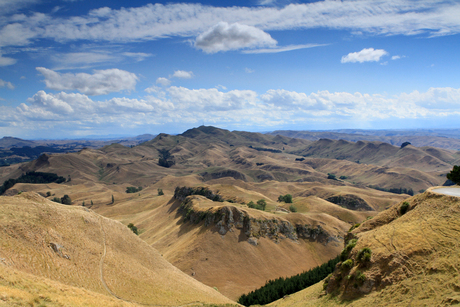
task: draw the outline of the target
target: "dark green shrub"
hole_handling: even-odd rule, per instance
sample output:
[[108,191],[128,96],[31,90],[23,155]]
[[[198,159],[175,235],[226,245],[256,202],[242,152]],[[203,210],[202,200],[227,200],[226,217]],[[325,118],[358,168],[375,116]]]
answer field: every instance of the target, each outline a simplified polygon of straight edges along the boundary
[[265,211],[266,205],[267,205],[265,200],[263,199],[261,199],[257,201],[257,205],[256,209],[258,209],[264,211]]
[[135,227],[133,223],[130,223],[126,226],[129,228],[137,235],[138,235],[138,228],[136,226]]
[[337,180],[336,175],[331,173],[328,173],[328,175],[327,179],[336,180]]
[[404,215],[408,210],[410,205],[408,202],[403,202],[401,206],[399,211],[400,213],[400,215]]
[[67,205],[71,205],[71,199],[68,195],[64,195],[61,199],[61,203]]
[[345,180],[349,177],[345,176],[340,176],[339,179],[344,180]]
[[158,196],[164,195],[164,193],[162,189],[158,188],[157,190],[158,192]]
[[348,257],[348,256],[352,249],[356,246],[357,242],[357,239],[351,239],[347,244],[345,247],[342,251],[340,255],[340,259],[341,261],[345,261]]
[[366,278],[366,277],[361,271],[357,270],[355,273],[355,279],[358,283],[358,284],[362,285],[365,282]]
[[344,261],[341,265],[341,269],[344,270],[350,270],[352,268],[354,263],[352,259],[348,259]]
[[54,202],[58,203],[62,203],[61,200],[61,198],[55,197],[51,200]]
[[289,208],[290,211],[293,212],[297,212],[297,208],[293,205],[292,204]]
[[126,192],[127,193],[136,193],[142,190],[142,187],[137,187],[139,188],[133,187],[127,187]]
[[364,264],[368,263],[370,261],[372,252],[370,248],[366,247],[362,249],[361,249],[358,253],[356,258],[359,263]]
[[292,196],[291,194],[287,194],[285,195],[280,195],[278,198],[278,202],[292,203]]
[[51,192],[49,190],[46,194],[47,197],[51,196]]

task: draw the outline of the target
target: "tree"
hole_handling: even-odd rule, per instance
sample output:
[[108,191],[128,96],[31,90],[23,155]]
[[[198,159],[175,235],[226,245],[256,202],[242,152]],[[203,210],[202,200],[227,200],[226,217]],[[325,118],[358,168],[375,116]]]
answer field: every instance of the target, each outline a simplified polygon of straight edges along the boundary
[[287,194],[285,195],[280,195],[278,198],[278,202],[292,203],[292,196],[291,194]]
[[61,198],[61,203],[67,205],[71,205],[71,199],[67,194],[65,195]]
[[337,180],[336,175],[331,173],[328,173],[328,175],[327,179]]
[[133,232],[134,233],[137,235],[138,235],[138,228],[136,226],[135,227],[133,223],[129,223],[127,227],[131,229]]
[[159,149],[158,151],[160,155],[158,165],[169,168],[175,164],[174,158],[175,157],[170,154],[169,150],[163,149]]
[[112,194],[112,204],[114,204],[114,196]]
[[162,189],[160,188],[157,189],[158,193],[159,196],[164,195],[164,193]]
[[450,173],[447,174],[447,178],[456,184],[460,184],[460,166],[456,165],[455,165]]
[[[259,208],[260,206],[260,210],[265,211],[266,205],[267,205],[265,200],[263,199],[261,199],[257,201],[257,204]],[[257,209],[259,209],[258,207]]]

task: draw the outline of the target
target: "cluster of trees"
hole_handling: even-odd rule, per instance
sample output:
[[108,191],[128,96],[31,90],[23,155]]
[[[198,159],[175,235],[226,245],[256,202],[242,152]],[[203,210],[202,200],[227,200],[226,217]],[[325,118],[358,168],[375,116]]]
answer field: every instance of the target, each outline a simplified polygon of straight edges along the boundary
[[168,168],[174,165],[175,164],[174,157],[170,154],[169,150],[163,149],[159,149],[158,151],[160,155],[158,165]]
[[280,195],[278,198],[278,202],[292,203],[292,196],[291,194],[287,194],[285,195]]
[[183,186],[185,187],[176,187],[174,194],[174,198],[180,200],[184,200],[187,196],[192,195],[201,195],[213,201],[223,202],[224,200],[222,196],[218,194],[220,192],[218,191],[215,193],[206,187],[197,187],[195,188],[191,187],[187,187]]
[[52,201],[63,204],[67,205],[71,205],[72,203],[71,199],[67,194],[62,197],[63,198],[55,197],[53,198]]
[[264,199],[260,199],[255,203],[252,201],[251,201],[246,205],[250,208],[259,209],[257,210],[265,211],[266,206],[267,204],[265,200]]
[[127,186],[126,193],[134,193],[138,192],[142,190],[142,187],[128,187]]
[[408,188],[392,188],[388,189],[384,188],[381,188],[377,186],[370,185],[369,187],[377,190],[394,193],[395,194],[407,194],[413,196],[414,194],[414,192],[412,188],[406,189]]
[[57,183],[61,183],[67,180],[63,177],[53,173],[37,172],[27,172],[24,176],[24,174],[20,177],[16,179],[10,179],[6,180],[0,188],[0,195],[4,194],[5,191],[12,187],[17,183],[31,183],[35,184],[48,183],[56,182]]
[[254,147],[251,145],[248,147],[258,151],[263,151],[275,153],[282,153],[282,151],[280,150],[268,148]]
[[314,268],[310,270],[294,276],[287,278],[282,277],[275,280],[270,280],[262,287],[253,291],[246,295],[242,295],[237,302],[245,306],[256,305],[264,305],[279,299],[287,295],[297,292],[321,281],[334,271],[336,265],[339,261],[339,257],[337,257],[320,266]]

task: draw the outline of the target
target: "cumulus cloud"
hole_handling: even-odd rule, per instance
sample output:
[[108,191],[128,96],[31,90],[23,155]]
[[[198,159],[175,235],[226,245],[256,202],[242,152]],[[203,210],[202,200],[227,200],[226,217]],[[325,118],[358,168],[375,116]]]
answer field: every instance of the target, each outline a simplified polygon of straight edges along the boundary
[[88,95],[103,95],[115,92],[126,90],[130,91],[135,89],[135,86],[139,78],[133,73],[117,69],[98,70],[94,70],[94,74],[81,73],[73,74],[71,73],[61,74],[52,70],[42,67],[35,68],[45,77],[45,83],[48,88],[55,90],[77,90]]
[[250,90],[235,90],[227,92],[222,92],[215,88],[209,89],[190,89],[182,87],[178,87],[172,86],[167,90],[171,100],[178,109],[187,109],[213,111],[238,110],[251,106],[255,106],[257,99],[257,93]]
[[419,122],[425,119],[431,122],[435,121],[456,120],[460,117],[460,89],[450,88],[431,88],[425,92],[416,91],[389,96],[376,94],[320,91],[308,94],[280,89],[273,89],[261,94],[248,90],[192,89],[174,86],[169,88],[151,87],[147,96],[137,99],[119,97],[106,100],[94,100],[84,94],[59,92],[55,94],[40,91],[16,108],[0,106],[0,120],[7,128],[0,127],[1,131],[13,131],[14,127],[26,127],[30,131],[56,131],[56,127],[68,127],[69,131],[94,129],[109,126],[113,129],[131,127],[148,127],[167,124],[184,127],[204,122],[222,127],[228,126],[237,127],[271,127],[275,125],[290,125],[320,123],[326,128],[336,123],[354,126],[356,122],[365,123],[372,127],[373,123],[415,119]]
[[214,53],[222,51],[237,50],[247,48],[257,48],[271,46],[276,46],[277,42],[267,33],[255,27],[237,23],[229,24],[226,22],[219,22],[218,24],[198,36],[195,42],[195,47],[202,50],[207,53]]
[[189,71],[186,71],[178,70],[176,71],[175,71],[172,77],[178,78],[189,79],[193,77],[193,72]]
[[164,86],[169,86],[171,83],[172,82],[168,79],[163,77],[159,77],[158,79],[157,77],[156,83]]
[[342,57],[341,62],[342,63],[353,63],[360,62],[358,63],[369,62],[378,62],[383,56],[388,55],[388,54],[389,53],[382,49],[367,48],[364,49],[358,52],[349,53],[348,55]]
[[13,84],[10,82],[5,81],[1,79],[0,80],[0,88],[5,87],[6,87],[12,90],[15,88]]

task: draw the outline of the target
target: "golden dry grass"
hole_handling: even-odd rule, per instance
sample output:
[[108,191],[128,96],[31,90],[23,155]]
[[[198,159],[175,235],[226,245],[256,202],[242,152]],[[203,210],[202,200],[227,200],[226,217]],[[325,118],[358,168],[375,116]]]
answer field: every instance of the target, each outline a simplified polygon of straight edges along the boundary
[[[358,238],[358,243],[351,253],[353,258],[362,247],[369,247],[373,251],[370,266],[360,269],[366,275],[366,280],[362,286],[354,287],[353,282],[341,284],[340,289],[334,296],[330,294],[326,295],[322,291],[322,282],[316,285],[273,303],[269,306],[425,306],[448,306],[460,303],[460,284],[459,277],[460,265],[458,235],[460,231],[460,198],[440,195],[429,192],[407,199],[411,210],[402,216],[398,213],[399,204],[380,214],[353,231]],[[357,268],[353,268],[349,274],[353,273]]]
[[[200,283],[185,274],[170,264],[155,250],[135,235],[123,224],[103,217],[91,211],[80,207],[60,205],[49,201],[34,193],[23,193],[13,197],[0,197],[0,210],[1,240],[0,257],[3,265],[9,269],[47,279],[100,295],[110,296],[112,294],[128,302],[146,304],[176,306],[192,303],[203,303],[228,304],[233,303],[215,290]],[[52,249],[53,245],[58,247],[57,251]],[[104,281],[108,288],[104,287]]]

